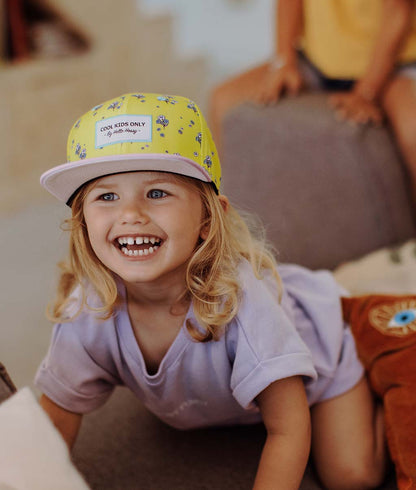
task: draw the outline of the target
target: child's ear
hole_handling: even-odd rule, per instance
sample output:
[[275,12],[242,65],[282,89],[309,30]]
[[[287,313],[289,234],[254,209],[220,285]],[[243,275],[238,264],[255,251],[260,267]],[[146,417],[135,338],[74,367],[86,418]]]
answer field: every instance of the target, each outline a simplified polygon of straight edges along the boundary
[[209,224],[205,224],[201,229],[200,233],[200,237],[204,242],[207,238],[209,233]]
[[229,208],[230,203],[227,197],[223,195],[219,195],[218,198],[225,213],[227,213]]

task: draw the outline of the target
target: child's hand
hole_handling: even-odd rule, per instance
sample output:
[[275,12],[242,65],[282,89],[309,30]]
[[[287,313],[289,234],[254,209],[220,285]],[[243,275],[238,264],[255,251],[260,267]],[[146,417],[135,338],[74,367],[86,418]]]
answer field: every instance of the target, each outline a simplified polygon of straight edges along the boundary
[[338,93],[329,97],[330,104],[335,110],[337,117],[342,120],[347,120],[356,124],[370,124],[381,125],[383,118],[383,112],[377,103],[364,97],[354,90],[353,91]]
[[301,90],[303,86],[303,79],[296,65],[294,64],[287,64],[277,69],[270,68],[266,70],[262,81],[256,89],[252,98],[257,103],[266,105],[276,103],[282,95],[286,94],[291,95],[297,95]]

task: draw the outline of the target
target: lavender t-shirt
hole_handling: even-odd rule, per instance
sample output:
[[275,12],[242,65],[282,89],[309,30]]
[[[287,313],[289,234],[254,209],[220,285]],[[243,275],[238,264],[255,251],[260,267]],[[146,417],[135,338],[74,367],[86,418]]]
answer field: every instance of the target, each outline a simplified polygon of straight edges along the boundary
[[[307,395],[310,404],[335,396],[351,388],[362,375],[362,367],[357,359],[350,331],[342,322],[339,298],[340,290],[329,272],[312,272],[297,266],[283,265],[278,268],[285,288],[282,303],[278,302],[276,285],[272,277],[258,281],[247,262],[243,261],[240,267],[240,279],[242,287],[241,303],[237,316],[230,322],[220,340],[203,343],[195,342],[189,335],[184,324],[162,361],[156,374],[150,375],[147,371],[140,349],[136,341],[125,305],[119,308],[115,316],[105,321],[99,320],[93,312],[86,310],[72,322],[55,325],[50,348],[36,376],[36,385],[50,398],[65,409],[80,413],[87,413],[101,406],[110,395],[115,385],[124,385],[130,388],[151,412],[170,425],[182,429],[217,425],[248,424],[262,420],[254,398],[273,381],[296,375],[304,376]],[[186,318],[197,325],[191,305]]]

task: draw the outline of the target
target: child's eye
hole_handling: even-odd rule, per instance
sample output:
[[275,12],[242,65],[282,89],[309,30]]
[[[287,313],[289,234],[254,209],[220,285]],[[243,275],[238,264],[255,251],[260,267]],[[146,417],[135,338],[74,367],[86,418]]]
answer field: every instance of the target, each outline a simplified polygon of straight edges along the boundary
[[168,195],[167,194],[165,191],[158,189],[153,189],[148,192],[148,197],[151,199],[159,199],[164,197]]
[[113,201],[119,198],[118,197],[115,193],[106,193],[99,196],[99,200],[106,201]]

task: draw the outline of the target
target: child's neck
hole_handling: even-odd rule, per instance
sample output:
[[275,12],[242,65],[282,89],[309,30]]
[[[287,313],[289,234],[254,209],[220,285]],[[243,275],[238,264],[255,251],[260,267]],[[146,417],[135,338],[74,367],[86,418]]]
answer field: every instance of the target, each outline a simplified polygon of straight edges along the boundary
[[155,374],[163,358],[176,337],[182,326],[189,308],[190,301],[185,292],[184,286],[163,291],[160,287],[154,290],[147,288],[145,292],[139,288],[126,285],[127,293],[127,307],[133,331],[147,368],[148,374]]
[[145,285],[125,283],[128,302],[144,308],[155,308],[168,309],[177,304],[180,299],[186,297],[186,288],[185,281],[181,281],[173,283]]

